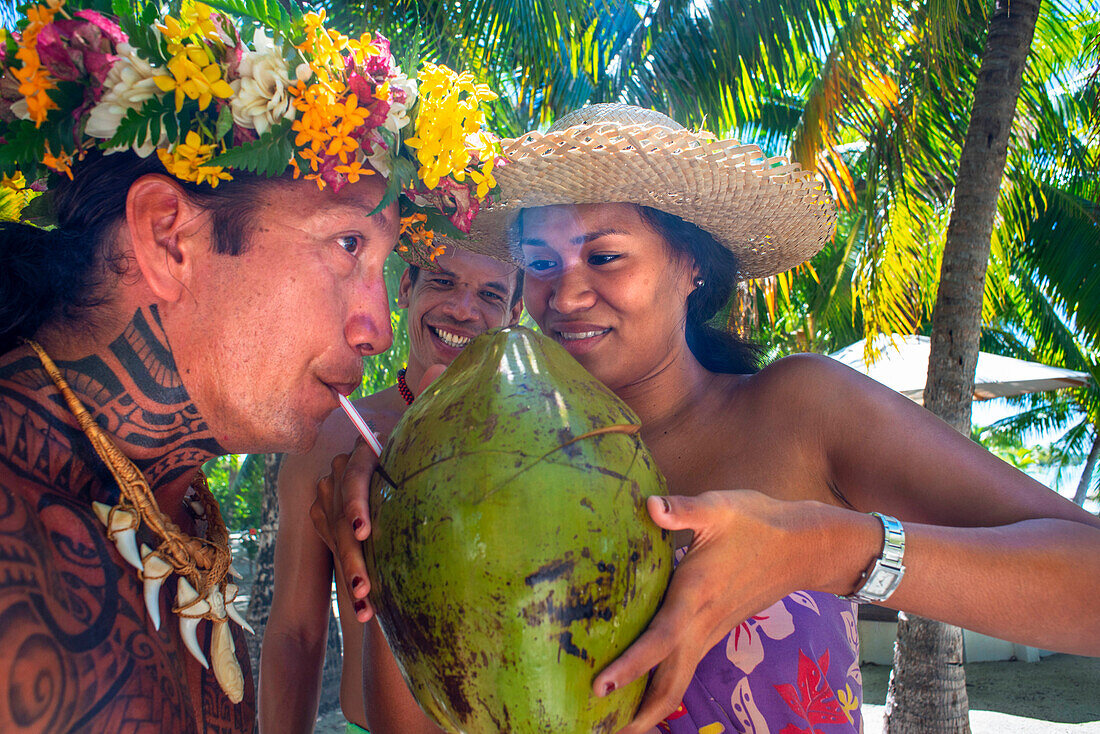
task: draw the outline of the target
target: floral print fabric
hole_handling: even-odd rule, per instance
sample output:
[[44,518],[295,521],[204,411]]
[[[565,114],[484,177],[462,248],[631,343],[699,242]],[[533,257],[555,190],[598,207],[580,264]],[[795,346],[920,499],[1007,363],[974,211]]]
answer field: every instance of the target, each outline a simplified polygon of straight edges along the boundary
[[[718,734],[737,732],[756,734],[850,734],[862,732],[861,702],[862,692],[855,604],[826,593],[797,591],[742,623],[706,654],[695,673],[679,708],[658,726],[653,734]],[[678,562],[686,551],[680,549],[675,556]]]

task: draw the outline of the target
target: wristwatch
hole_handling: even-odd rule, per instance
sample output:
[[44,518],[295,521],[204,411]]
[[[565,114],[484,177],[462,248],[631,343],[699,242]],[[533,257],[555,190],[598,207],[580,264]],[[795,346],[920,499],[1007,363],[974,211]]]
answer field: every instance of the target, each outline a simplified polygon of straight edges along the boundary
[[882,522],[884,530],[884,542],[881,554],[862,575],[863,584],[855,593],[840,597],[858,603],[879,603],[889,598],[900,583],[905,571],[903,560],[905,544],[905,534],[902,525],[896,518],[876,512],[871,512]]

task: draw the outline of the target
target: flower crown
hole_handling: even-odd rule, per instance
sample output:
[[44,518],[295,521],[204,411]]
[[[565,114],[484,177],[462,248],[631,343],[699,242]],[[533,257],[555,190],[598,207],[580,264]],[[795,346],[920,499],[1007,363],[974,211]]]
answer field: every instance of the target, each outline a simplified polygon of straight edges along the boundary
[[[107,154],[130,150],[143,157],[156,154],[168,172],[179,179],[215,187],[242,171],[272,178],[290,173],[336,189],[376,172],[389,178],[380,209],[401,197],[403,258],[427,266],[443,248],[432,244],[435,229],[460,238],[496,185],[492,173],[500,149],[496,138],[484,130],[482,103],[497,98],[488,87],[443,66],[424,63],[416,80],[407,76],[416,59],[397,63],[384,36],[365,34],[356,40],[324,27],[325,13],[302,13],[294,2],[282,5],[276,0],[211,0],[210,4],[187,0],[163,16],[157,5],[138,0],[85,0],[77,11],[63,0],[27,5],[17,33],[0,32],[0,168],[7,210],[17,212],[59,175],[72,176],[71,165],[93,147]],[[227,12],[243,19],[240,27]]]

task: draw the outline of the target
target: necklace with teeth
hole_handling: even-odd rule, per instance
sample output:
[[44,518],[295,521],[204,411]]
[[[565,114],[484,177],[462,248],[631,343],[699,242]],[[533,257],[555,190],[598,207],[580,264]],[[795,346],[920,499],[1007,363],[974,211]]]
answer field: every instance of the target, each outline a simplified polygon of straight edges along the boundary
[[[163,583],[174,572],[178,577],[176,603],[172,610],[178,616],[181,639],[189,652],[205,669],[212,667],[197,640],[197,624],[205,618],[214,624],[211,646],[211,657],[215,678],[231,702],[235,704],[243,700],[244,680],[228,625],[230,619],[254,634],[233,603],[240,588],[226,579],[228,573],[240,577],[232,567],[228,532],[221,517],[217,502],[207,486],[205,476],[199,470],[191,484],[208,524],[207,538],[199,538],[185,534],[160,510],[149,484],[141,472],[96,423],[40,345],[30,340],[25,341],[35,352],[85,434],[118,483],[122,498],[116,506],[93,501],[93,510],[124,560],[136,569],[143,582],[144,601],[154,628],[159,630],[161,621],[159,592]],[[156,549],[142,544],[139,552],[136,541],[136,531],[142,523],[163,540]]]

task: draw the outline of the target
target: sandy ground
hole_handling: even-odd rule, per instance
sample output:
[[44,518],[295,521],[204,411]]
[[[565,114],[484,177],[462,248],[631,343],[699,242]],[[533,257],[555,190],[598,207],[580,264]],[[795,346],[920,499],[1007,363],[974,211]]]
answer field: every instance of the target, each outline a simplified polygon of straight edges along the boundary
[[[973,734],[1023,734],[1100,733],[1100,659],[1058,654],[1043,658],[1037,663],[1011,662],[972,663],[966,666],[967,688],[971,712],[970,719]],[[890,669],[886,666],[863,665],[865,700],[874,703],[863,706],[866,721],[865,734],[880,734],[884,706],[872,704],[884,702]]]
[[[967,687],[971,710],[971,726],[973,734],[1100,734],[1100,658],[1089,658],[1058,654],[1046,657],[1035,663],[1011,662],[972,663],[966,666]],[[885,701],[890,667],[867,664],[863,668],[865,700],[880,703]],[[862,706],[866,721],[865,734],[880,734],[884,706],[870,703]],[[337,713],[318,718],[316,734],[344,734],[344,722]]]

